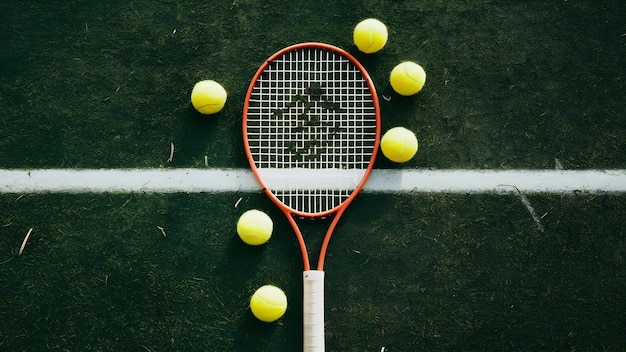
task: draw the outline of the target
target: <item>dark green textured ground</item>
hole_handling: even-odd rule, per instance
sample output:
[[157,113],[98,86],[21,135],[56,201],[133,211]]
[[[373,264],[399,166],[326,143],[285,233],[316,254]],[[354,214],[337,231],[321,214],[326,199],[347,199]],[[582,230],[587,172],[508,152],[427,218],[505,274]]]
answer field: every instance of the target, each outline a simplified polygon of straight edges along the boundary
[[[200,165],[208,154],[211,166],[245,167],[239,125],[245,90],[255,70],[266,57],[284,46],[303,41],[323,41],[348,49],[362,59],[382,94],[394,96],[391,102],[383,101],[384,127],[403,125],[417,131],[424,148],[420,158],[406,166],[496,168],[500,167],[551,168],[555,157],[571,168],[615,168],[626,164],[625,82],[626,6],[623,1],[473,1],[337,1],[315,2],[293,1],[225,1],[209,3],[205,1],[105,1],[51,1],[47,3],[3,1],[1,64],[3,68],[0,147],[3,167],[157,167],[167,162],[170,141],[179,147],[173,166]],[[188,102],[194,82],[209,78],[220,81],[230,93],[229,103],[220,116],[204,118],[195,113]],[[406,59],[420,62],[429,74],[426,87],[419,97],[404,99],[392,94],[387,78],[392,66]],[[361,18],[375,16],[389,25],[390,41],[384,51],[372,56],[358,55],[351,41],[352,28]]]
[[[10,350],[150,350],[154,351],[219,350],[297,350],[301,340],[301,262],[290,228],[279,212],[261,194],[182,195],[151,195],[28,195],[16,201],[13,197],[2,196],[2,302],[1,342]],[[327,342],[329,351],[379,351],[383,345],[390,351],[503,350],[526,351],[551,350],[619,351],[626,343],[621,331],[624,323],[623,293],[626,288],[623,197],[600,195],[530,197],[538,211],[547,213],[543,220],[546,231],[540,233],[516,196],[381,195],[363,194],[348,212],[334,237],[327,260]],[[256,321],[247,308],[248,298],[256,288],[268,282],[281,286],[290,298],[290,309],[279,323],[267,324]],[[266,247],[252,248],[239,241],[233,231],[238,215],[251,206],[267,209],[277,225],[274,237]],[[36,227],[22,257],[14,257],[26,229]],[[322,231],[324,220],[306,227],[309,232]],[[242,196],[238,210],[232,205]],[[168,235],[163,236],[157,226],[163,227]]]
[[[321,41],[343,47],[363,62],[381,95],[384,130],[400,124],[415,131],[421,143],[416,159],[399,166],[379,157],[377,168],[554,168],[555,158],[567,169],[626,167],[626,1],[218,1],[177,1],[3,1],[0,6],[0,168],[204,167],[205,155],[211,167],[246,168],[240,126],[245,91],[259,64],[278,49],[302,41]],[[0,195],[0,351],[298,351],[301,343],[301,259],[286,219],[261,193],[220,194]],[[624,265],[626,209],[623,195],[528,195],[546,230],[541,233],[516,195],[362,194],[348,211],[333,237],[327,260],[326,337],[328,351],[455,351],[624,351],[626,272]],[[277,324],[257,322],[246,307],[254,289],[267,283],[277,284],[287,292],[291,307]],[[276,223],[274,238],[265,247],[251,248],[238,241],[234,228],[238,215],[251,207],[267,211]],[[228,104],[219,115],[200,117],[188,102],[195,81],[214,78],[229,90]],[[391,69],[403,59],[421,63],[429,75],[423,92],[406,99],[394,94],[386,80]],[[354,24],[370,16],[386,22],[391,36],[387,45],[378,55],[359,54],[350,39]],[[313,248],[327,222],[305,222],[304,231]],[[22,257],[16,254],[28,229],[35,228]],[[177,147],[172,163],[168,161],[171,142]]]

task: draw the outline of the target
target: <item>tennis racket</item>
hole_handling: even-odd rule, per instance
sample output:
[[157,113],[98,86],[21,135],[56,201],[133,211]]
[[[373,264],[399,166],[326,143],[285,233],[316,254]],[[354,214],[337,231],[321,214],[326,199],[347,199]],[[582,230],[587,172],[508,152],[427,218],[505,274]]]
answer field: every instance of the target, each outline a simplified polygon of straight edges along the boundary
[[[303,351],[308,352],[320,352],[325,350],[324,328],[324,260],[331,236],[341,216],[364,185],[372,169],[379,145],[380,129],[380,110],[375,88],[367,72],[357,60],[342,49],[322,43],[303,43],[287,47],[270,56],[255,74],[247,92],[243,113],[243,136],[246,153],[253,172],[262,189],[286,216],[296,235],[303,259]],[[322,242],[316,268],[311,267],[307,247],[295,218],[322,218],[334,215]]]

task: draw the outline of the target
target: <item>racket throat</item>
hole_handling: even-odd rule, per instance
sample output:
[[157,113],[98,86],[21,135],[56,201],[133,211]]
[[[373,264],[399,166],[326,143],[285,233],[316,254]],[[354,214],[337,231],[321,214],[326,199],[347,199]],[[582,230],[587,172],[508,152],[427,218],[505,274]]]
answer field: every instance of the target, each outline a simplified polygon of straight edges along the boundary
[[304,270],[303,276],[303,352],[323,352],[325,348],[324,317],[324,271],[318,270]]

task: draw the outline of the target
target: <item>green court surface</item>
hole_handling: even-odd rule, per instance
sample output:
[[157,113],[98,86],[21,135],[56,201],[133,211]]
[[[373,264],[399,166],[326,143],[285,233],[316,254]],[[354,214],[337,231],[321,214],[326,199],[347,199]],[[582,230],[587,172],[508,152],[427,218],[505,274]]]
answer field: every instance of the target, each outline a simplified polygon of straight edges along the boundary
[[[249,168],[243,149],[241,125],[245,92],[256,69],[274,52],[293,43],[317,41],[340,46],[359,59],[372,77],[380,97],[383,131],[397,125],[414,130],[421,144],[415,159],[398,165],[379,155],[375,169],[626,169],[626,1],[461,1],[179,1],[7,1],[0,3],[0,169]],[[0,351],[300,351],[302,341],[302,260],[290,226],[280,211],[262,192],[232,191],[213,193],[6,193],[0,194]],[[444,192],[362,193],[347,210],[332,239],[326,261],[326,346],[328,351],[622,351],[626,349],[625,194],[597,192],[514,194]],[[251,294],[263,284],[276,284],[286,292],[290,306],[282,319],[270,324],[257,321],[247,308]],[[239,240],[234,229],[239,215],[253,207],[267,212],[274,220],[274,235],[266,245],[251,248]],[[224,111],[212,116],[200,116],[188,102],[192,86],[202,79],[217,79],[230,93]],[[424,90],[411,98],[394,94],[387,80],[392,67],[405,59],[420,63],[428,74]],[[368,16],[380,19],[389,28],[389,41],[381,53],[362,55],[352,43],[352,28]],[[329,219],[300,222],[314,258]],[[17,255],[29,230],[33,229],[21,255]]]

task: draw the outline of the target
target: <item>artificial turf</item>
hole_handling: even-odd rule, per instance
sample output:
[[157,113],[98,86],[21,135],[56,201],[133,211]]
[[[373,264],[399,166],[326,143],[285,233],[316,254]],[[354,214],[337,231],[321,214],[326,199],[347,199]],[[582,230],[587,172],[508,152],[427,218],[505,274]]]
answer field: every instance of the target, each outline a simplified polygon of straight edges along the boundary
[[[302,1],[33,1],[0,2],[0,168],[151,168],[206,167],[247,168],[241,133],[241,113],[248,83],[261,63],[277,50],[297,42],[318,41],[340,46],[358,57],[373,78],[381,101],[383,130],[400,125],[415,131],[421,144],[416,158],[400,166],[380,157],[375,168],[553,169],[625,168],[626,162],[626,15],[626,1],[464,1]],[[0,194],[0,351],[298,351],[301,347],[301,258],[290,226],[275,206],[261,193],[232,192],[215,194]],[[326,342],[328,351],[503,351],[624,351],[626,211],[622,194],[527,194],[542,223],[539,228],[517,195],[422,193],[383,194],[363,193],[343,217],[330,244],[326,267]],[[247,301],[256,288],[271,282],[286,291],[290,303],[285,317],[273,324],[260,323],[250,314]],[[248,247],[236,237],[235,224],[240,213],[254,207],[268,212],[276,224],[273,238],[263,247]],[[190,107],[189,96],[195,81],[214,78],[230,92],[225,109],[215,116],[201,116]],[[397,96],[387,82],[390,70],[403,59],[419,62],[428,74],[423,92],[411,98]],[[360,54],[351,42],[353,25],[370,16],[386,22],[390,40],[377,55]],[[303,222],[306,241],[317,248],[328,221]],[[17,255],[25,235],[33,229],[22,255]],[[171,144],[176,150],[169,162]]]

